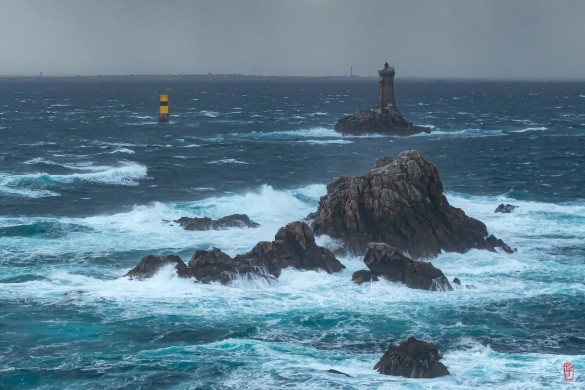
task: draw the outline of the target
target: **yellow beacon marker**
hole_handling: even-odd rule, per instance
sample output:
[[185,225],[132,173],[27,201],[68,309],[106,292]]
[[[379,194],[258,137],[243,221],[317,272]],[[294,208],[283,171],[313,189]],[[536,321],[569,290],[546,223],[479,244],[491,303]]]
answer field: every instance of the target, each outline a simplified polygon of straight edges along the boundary
[[161,122],[168,122],[169,120],[168,96],[167,94],[161,94],[160,97],[160,101],[159,116],[158,121]]

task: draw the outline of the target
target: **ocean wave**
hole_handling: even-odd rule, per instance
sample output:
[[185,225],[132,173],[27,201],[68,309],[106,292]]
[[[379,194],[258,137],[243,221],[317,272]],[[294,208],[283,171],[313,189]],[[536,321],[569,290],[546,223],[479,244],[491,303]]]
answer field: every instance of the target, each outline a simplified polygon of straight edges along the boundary
[[[99,215],[81,218],[0,218],[0,228],[5,228],[12,232],[34,230],[41,226],[47,229],[52,226],[64,226],[65,235],[58,240],[43,241],[28,248],[26,258],[41,256],[65,256],[72,253],[148,251],[155,253],[165,252],[172,248],[172,253],[183,251],[189,257],[195,249],[209,249],[216,246],[233,255],[248,251],[259,241],[266,240],[271,241],[279,228],[290,222],[303,218],[316,209],[319,198],[325,193],[325,185],[312,185],[289,190],[276,190],[270,186],[264,185],[245,193],[211,197],[193,202],[177,203],[167,203],[156,202],[145,205],[137,205],[131,211],[109,215]],[[184,216],[191,217],[208,217],[216,219],[235,213],[245,213],[261,226],[253,229],[239,228],[223,230],[212,230],[197,232],[187,231],[172,222]],[[7,248],[14,246],[15,253],[20,252],[18,242],[12,242],[16,235],[11,233],[13,238],[5,237],[0,239]],[[43,238],[42,234],[37,238]]]
[[200,115],[211,118],[215,118],[219,116],[220,115],[219,112],[203,110],[199,112]]
[[243,164],[248,165],[249,163],[235,159],[230,158],[226,158],[224,159],[216,160],[207,162],[206,164]]
[[260,132],[254,131],[247,133],[236,133],[230,134],[234,136],[253,138],[273,138],[278,139],[301,138],[339,138],[343,137],[342,135],[329,128],[319,127],[314,127],[316,128],[293,130],[288,130],[268,132]]
[[134,186],[138,184],[138,180],[145,178],[147,174],[147,168],[143,165],[133,162],[122,162],[117,166],[102,166],[61,164],[53,162],[49,160],[40,159],[33,163],[41,162],[64,166],[71,169],[88,171],[90,172],[55,175],[57,174],[39,173],[16,174],[0,172],[0,192],[34,198],[39,197],[56,196],[59,194],[46,188],[58,187],[62,184],[69,184],[79,182],[89,182],[102,184]]
[[[443,136],[456,138],[473,137],[485,137],[500,136],[506,133],[502,130],[490,130],[475,128],[471,128],[469,129],[465,129],[449,131],[445,130],[432,130],[431,133],[421,133],[413,135],[413,137],[424,137]],[[423,125],[427,127],[430,125]]]
[[116,149],[113,151],[109,152],[109,154],[122,153],[131,154],[135,154],[135,151],[127,148],[118,148],[120,149]]
[[352,144],[353,142],[354,141],[340,139],[332,140],[315,140],[309,139],[311,140],[304,140],[296,141],[300,143],[305,143],[315,145],[337,144]]
[[521,133],[533,131],[543,131],[548,129],[549,128],[542,126],[538,126],[540,127],[528,127],[523,129],[517,130],[511,130],[508,132],[517,133]]

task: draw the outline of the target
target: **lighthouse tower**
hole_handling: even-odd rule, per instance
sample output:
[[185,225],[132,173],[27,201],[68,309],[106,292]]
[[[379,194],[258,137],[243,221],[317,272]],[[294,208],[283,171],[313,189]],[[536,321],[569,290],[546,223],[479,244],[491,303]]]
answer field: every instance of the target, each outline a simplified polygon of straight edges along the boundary
[[383,69],[379,70],[379,101],[378,110],[384,110],[395,106],[394,84],[395,68],[389,66],[388,62],[386,62]]

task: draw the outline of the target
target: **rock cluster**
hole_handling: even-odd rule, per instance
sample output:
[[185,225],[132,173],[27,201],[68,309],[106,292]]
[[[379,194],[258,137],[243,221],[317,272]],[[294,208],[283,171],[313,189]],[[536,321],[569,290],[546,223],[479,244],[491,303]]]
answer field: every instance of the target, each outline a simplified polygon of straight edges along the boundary
[[453,290],[448,280],[440,269],[436,268],[429,262],[413,260],[403,255],[389,245],[382,243],[370,243],[367,250],[364,258],[364,262],[371,271],[357,271],[352,278],[356,283],[360,284],[367,281],[376,281],[378,276],[383,277],[391,281],[400,282],[411,288],[418,289],[436,291],[449,291]]
[[407,341],[403,342],[399,346],[390,345],[386,352],[374,367],[379,373],[387,375],[400,376],[411,378],[433,378],[448,375],[450,374],[447,368],[440,360],[438,349],[432,344],[418,340],[411,336]]
[[381,242],[386,243],[415,259],[423,257],[434,257],[443,251],[463,253],[474,248],[494,251],[496,246],[501,246],[505,251],[512,250],[506,245],[499,245],[499,240],[485,240],[488,234],[486,226],[481,222],[468,216],[460,209],[451,206],[444,195],[437,168],[419,152],[414,150],[400,153],[396,160],[385,158],[376,162],[375,167],[363,176],[353,177],[344,176],[335,178],[327,186],[327,194],[320,199],[318,210],[307,217],[313,221],[313,229],[316,234],[326,234],[345,242],[348,250],[363,254],[370,242]]
[[431,129],[427,127],[414,126],[403,118],[401,113],[394,107],[382,109],[374,109],[357,112],[351,115],[346,115],[339,119],[335,126],[335,130],[341,134],[350,135],[379,134],[401,136],[407,136],[422,133],[430,133]]
[[295,221],[278,230],[273,242],[259,242],[251,251],[233,258],[216,248],[209,251],[201,250],[196,251],[187,266],[179,256],[145,256],[137,266],[126,274],[126,276],[141,279],[150,277],[163,267],[169,264],[174,264],[180,277],[194,277],[202,283],[209,283],[216,280],[225,285],[236,276],[255,276],[269,278],[276,278],[280,276],[282,269],[289,267],[306,270],[323,270],[329,273],[338,272],[345,268],[329,249],[323,248],[316,244],[313,232],[305,222]]

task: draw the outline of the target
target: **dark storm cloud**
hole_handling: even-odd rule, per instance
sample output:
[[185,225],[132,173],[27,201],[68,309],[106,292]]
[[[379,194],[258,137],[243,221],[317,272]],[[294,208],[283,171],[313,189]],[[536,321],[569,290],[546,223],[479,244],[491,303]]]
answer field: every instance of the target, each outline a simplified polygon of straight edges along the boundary
[[2,18],[0,29],[0,74],[104,74],[230,73],[282,75],[341,75],[349,73],[350,64],[360,75],[373,75],[386,59],[396,66],[400,76],[450,77],[585,78],[585,24],[581,20],[585,12],[585,1],[501,0],[486,1],[428,0],[388,1],[369,0],[227,1],[49,0],[14,1],[1,0]]

